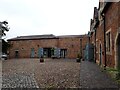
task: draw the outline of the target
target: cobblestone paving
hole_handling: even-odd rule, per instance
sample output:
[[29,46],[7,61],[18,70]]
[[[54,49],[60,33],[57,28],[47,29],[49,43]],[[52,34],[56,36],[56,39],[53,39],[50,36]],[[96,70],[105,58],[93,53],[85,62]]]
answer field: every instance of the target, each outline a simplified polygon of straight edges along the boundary
[[17,59],[19,60],[7,60],[2,62],[2,73],[3,71],[2,76],[2,88],[39,88],[39,86],[38,86],[36,81],[34,77],[35,76],[32,67],[33,69],[33,66],[31,60],[29,60],[25,61],[25,59],[21,60]]
[[81,68],[80,73],[80,87],[83,88],[109,88],[106,90],[112,89],[117,90],[118,89],[118,85],[103,71],[101,70],[99,66],[92,62],[84,61],[83,60],[80,66],[80,70]]
[[[68,87],[74,88],[78,88],[80,83],[79,81],[80,77],[80,63],[76,63],[76,61],[72,59],[73,60],[65,59],[66,60],[62,59],[64,60],[60,59],[61,60],[57,59],[59,60],[54,59],[56,60],[51,60],[47,61],[44,63],[40,63],[37,67],[36,69],[35,67],[36,75],[35,73],[36,77],[36,80],[41,83],[38,83],[40,87],[53,88],[65,88],[63,87],[70,88]],[[44,70],[40,69],[43,68],[44,68]]]
[[58,88],[73,88],[78,88],[80,84],[80,63],[76,63],[76,61],[72,59],[73,60],[65,59],[45,59],[45,62],[41,63],[40,63],[38,59],[15,59],[13,60],[9,60],[3,61],[3,69],[2,67],[3,76],[2,74],[3,78],[2,87],[5,88],[19,88],[17,87],[24,88]]
[[34,75],[20,74],[15,74],[13,75],[14,74],[10,75],[3,76],[3,79],[2,88],[39,88],[33,76]]

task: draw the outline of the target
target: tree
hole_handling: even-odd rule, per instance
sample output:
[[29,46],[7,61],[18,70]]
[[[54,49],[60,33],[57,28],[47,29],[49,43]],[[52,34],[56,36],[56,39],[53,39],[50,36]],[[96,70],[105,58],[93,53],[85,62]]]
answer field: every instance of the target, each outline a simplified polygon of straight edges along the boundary
[[[6,42],[5,42],[2,40],[2,36],[3,36],[7,35],[5,33],[5,31],[9,31],[8,22],[6,21],[2,21],[4,22],[0,22],[0,58],[1,60],[2,52],[2,48],[6,54],[8,52],[6,51],[8,46],[5,45],[7,45]],[[3,45],[4,42],[6,44]],[[3,43],[1,42],[3,41]],[[4,50],[3,48],[4,46]]]
[[2,21],[4,22],[0,22],[0,35],[5,36],[5,34],[6,36],[5,31],[9,31],[10,28],[8,26],[8,22],[6,21]]
[[7,55],[7,51],[10,46],[10,44],[3,39],[2,40],[2,53],[6,53]]

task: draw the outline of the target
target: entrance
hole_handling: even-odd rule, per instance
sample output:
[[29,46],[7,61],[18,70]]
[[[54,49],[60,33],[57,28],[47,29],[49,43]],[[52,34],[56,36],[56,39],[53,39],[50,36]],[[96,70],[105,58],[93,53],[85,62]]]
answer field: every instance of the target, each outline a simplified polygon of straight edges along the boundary
[[68,49],[61,49],[60,54],[61,59],[62,58],[66,58],[67,50]]
[[19,51],[17,49],[15,52],[15,58],[18,58],[19,56]]
[[44,48],[43,53],[44,57],[51,58],[51,48]]
[[89,44],[86,44],[84,52],[84,59],[88,61],[94,61],[94,48],[93,44],[87,43]]
[[118,68],[120,71],[120,35],[118,36],[117,45],[118,49],[117,50],[118,62]]
[[101,43],[99,49],[100,47],[99,51],[100,49],[99,54],[99,61],[100,59],[99,65],[103,64],[102,63],[102,46]]

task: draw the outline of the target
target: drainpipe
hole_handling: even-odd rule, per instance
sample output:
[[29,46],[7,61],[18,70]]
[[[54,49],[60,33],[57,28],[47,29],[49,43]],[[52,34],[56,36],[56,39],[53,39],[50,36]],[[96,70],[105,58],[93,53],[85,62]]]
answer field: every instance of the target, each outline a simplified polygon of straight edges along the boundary
[[105,19],[105,15],[103,13],[102,15],[104,23],[104,29],[103,27],[104,35],[104,61],[105,59],[104,63],[105,61],[104,70],[106,70],[107,63],[106,60],[106,26]]

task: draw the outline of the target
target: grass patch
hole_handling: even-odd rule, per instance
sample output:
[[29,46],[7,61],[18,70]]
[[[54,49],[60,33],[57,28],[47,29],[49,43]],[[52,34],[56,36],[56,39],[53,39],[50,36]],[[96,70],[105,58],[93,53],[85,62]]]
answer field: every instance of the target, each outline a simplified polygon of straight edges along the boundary
[[112,71],[119,71],[117,69],[113,68],[111,68],[107,67],[106,70],[111,72]]
[[118,82],[116,83],[120,84],[120,75],[118,70],[114,68],[107,67],[106,70],[106,72],[110,75],[113,80],[115,80],[115,82]]

